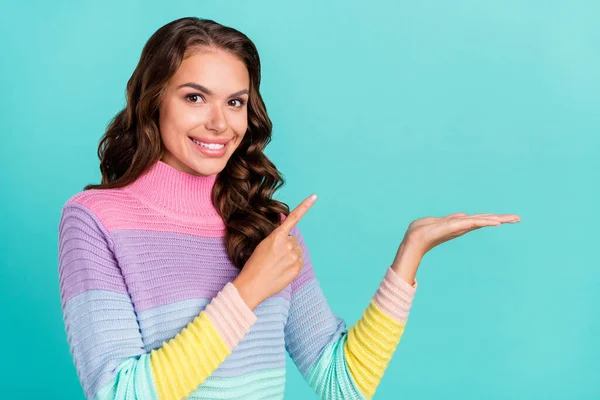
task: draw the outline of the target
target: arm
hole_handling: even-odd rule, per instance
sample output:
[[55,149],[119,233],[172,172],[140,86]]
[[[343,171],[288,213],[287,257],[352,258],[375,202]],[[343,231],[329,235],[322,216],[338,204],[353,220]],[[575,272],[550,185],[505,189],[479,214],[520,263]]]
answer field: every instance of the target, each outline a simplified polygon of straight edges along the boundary
[[304,250],[304,266],[300,274],[292,283],[292,295],[289,315],[285,329],[286,349],[301,373],[321,399],[370,399],[374,394],[403,333],[416,288],[417,282],[412,286],[401,278],[389,266],[382,281],[360,320],[348,330],[343,319],[334,314],[330,308],[317,280],[306,244],[300,231],[296,226],[291,233],[297,237]]
[[142,399],[164,400],[185,398],[201,384],[221,364],[256,321],[256,316],[246,305],[230,281],[194,320],[173,338],[157,349],[145,351],[136,314],[119,266],[114,256],[114,244],[101,223],[88,209],[78,204],[68,203],[63,209],[59,225],[59,279],[62,311],[68,342],[78,375],[87,399],[121,399],[125,400]]

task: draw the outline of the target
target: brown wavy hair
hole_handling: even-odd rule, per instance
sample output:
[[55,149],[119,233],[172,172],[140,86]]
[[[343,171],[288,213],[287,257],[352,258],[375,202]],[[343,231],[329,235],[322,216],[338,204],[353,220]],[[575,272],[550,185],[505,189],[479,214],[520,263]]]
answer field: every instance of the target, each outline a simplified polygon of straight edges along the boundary
[[214,48],[227,51],[241,59],[246,66],[250,77],[250,87],[248,105],[248,129],[242,141],[216,179],[211,197],[212,202],[226,225],[226,246],[228,255],[233,264],[241,269],[258,244],[281,223],[281,214],[289,215],[289,207],[285,203],[272,199],[274,192],[285,184],[284,179],[273,163],[267,158],[263,151],[271,140],[272,124],[259,90],[261,77],[261,69],[259,55],[254,43],[245,35],[237,30],[222,25],[212,20],[193,17],[185,17],[171,22],[158,29],[145,44],[139,61],[127,84],[126,93],[126,106],[110,121],[97,149],[102,177],[100,185],[88,184],[83,190],[119,188],[130,184],[161,158],[164,149],[159,130],[158,111],[163,91],[170,77],[174,75],[184,58],[205,47]]

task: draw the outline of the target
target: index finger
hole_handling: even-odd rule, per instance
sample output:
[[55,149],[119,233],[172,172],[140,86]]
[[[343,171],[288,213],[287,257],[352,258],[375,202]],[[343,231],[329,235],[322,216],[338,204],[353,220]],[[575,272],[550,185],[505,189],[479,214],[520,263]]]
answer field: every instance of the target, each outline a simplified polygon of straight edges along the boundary
[[307,198],[302,202],[293,210],[290,213],[286,218],[281,224],[278,229],[288,235],[289,235],[291,231],[311,207],[314,203],[318,195],[314,194]]

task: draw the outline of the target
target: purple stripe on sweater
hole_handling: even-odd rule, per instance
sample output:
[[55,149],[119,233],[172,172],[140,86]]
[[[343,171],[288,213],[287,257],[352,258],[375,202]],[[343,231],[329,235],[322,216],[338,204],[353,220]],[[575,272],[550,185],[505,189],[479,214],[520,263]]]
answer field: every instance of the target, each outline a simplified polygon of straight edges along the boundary
[[[162,232],[142,230],[115,230],[110,232],[115,244],[115,252],[131,296],[138,312],[182,300],[203,298],[211,299],[229,282],[234,280],[240,272],[229,260],[224,245],[224,238],[210,237],[202,237],[172,232]],[[276,295],[289,300],[291,293],[291,284]]]
[[78,294],[90,289],[102,289],[122,294],[127,294],[126,286],[111,249],[110,239],[98,220],[83,207],[76,204],[70,204],[64,209],[59,226],[59,280],[61,287],[61,300],[63,308],[68,300]]

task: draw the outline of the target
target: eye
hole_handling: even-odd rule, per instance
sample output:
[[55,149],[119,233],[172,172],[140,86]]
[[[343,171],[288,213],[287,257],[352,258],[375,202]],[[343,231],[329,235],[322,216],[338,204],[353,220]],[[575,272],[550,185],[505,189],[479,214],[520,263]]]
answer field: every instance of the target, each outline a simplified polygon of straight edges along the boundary
[[200,94],[196,93],[192,93],[185,96],[186,100],[187,100],[192,103],[198,103],[197,98],[202,99],[203,102],[204,100],[204,99]]
[[234,99],[230,100],[230,104],[232,102],[237,102],[237,105],[234,105],[234,107],[239,108],[243,107],[246,103],[244,99],[238,98],[236,99]]

